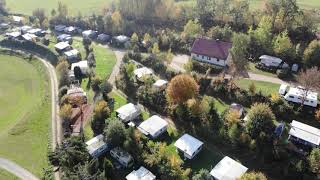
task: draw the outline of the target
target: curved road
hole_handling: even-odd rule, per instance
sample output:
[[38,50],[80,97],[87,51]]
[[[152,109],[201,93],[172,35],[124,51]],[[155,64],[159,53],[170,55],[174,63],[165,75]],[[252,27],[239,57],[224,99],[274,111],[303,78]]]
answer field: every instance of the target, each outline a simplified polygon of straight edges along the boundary
[[[61,121],[59,115],[58,89],[58,79],[53,65],[44,59],[32,53],[34,57],[38,59],[44,64],[47,69],[50,80],[51,93],[52,105],[52,114],[51,119],[52,133],[51,131],[52,137],[52,147],[53,151],[56,148],[57,144],[61,144],[62,140],[62,130]],[[14,163],[6,159],[4,159],[0,158],[0,168],[4,169],[10,172],[16,176],[24,180],[33,180],[38,179],[33,175],[25,169]],[[56,180],[60,180],[60,175],[59,171],[58,171],[54,173],[54,175]],[[10,49],[1,47],[4,49],[13,50],[22,53],[31,53],[17,49]]]

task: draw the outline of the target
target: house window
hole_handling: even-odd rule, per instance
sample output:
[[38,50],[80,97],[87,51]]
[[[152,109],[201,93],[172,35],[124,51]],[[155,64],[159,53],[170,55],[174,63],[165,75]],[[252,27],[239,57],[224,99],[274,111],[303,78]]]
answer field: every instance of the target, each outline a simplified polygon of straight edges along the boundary
[[203,59],[206,57],[202,56],[202,60]]
[[217,59],[217,62],[219,62],[219,59]]
[[211,60],[211,58],[209,57],[207,57],[207,60]]

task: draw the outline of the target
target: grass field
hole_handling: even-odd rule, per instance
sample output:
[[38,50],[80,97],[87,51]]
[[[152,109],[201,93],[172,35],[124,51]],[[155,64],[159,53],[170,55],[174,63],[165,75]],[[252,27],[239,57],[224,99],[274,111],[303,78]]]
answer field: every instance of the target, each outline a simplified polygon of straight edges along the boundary
[[0,179],[7,180],[19,180],[19,178],[8,172],[4,170],[0,169]]
[[79,11],[83,15],[89,15],[93,13],[97,13],[96,14],[101,12],[103,7],[108,5],[113,1],[111,0],[89,0],[91,1],[85,0],[33,0],[6,0],[8,6],[11,12],[20,13],[24,14],[31,15],[33,10],[37,8],[44,8],[46,11],[47,15],[50,15],[51,10],[55,8],[56,9],[59,1],[62,2],[67,5],[69,9],[69,13],[73,15],[78,15]]
[[274,93],[278,93],[278,92],[280,85],[267,82],[257,81],[250,80],[246,79],[242,79],[238,81],[236,83],[240,88],[248,90],[248,89],[252,82],[253,83],[254,83],[256,87],[256,92],[258,93],[260,91],[265,95],[270,95]]
[[[0,64],[1,68],[0,75],[0,80],[1,84],[0,89],[0,157],[3,157],[13,161],[27,169],[36,175],[40,177],[42,173],[42,169],[48,167],[47,157],[50,123],[50,95],[48,90],[49,86],[47,78],[47,74],[44,66],[37,60],[33,60],[30,62],[17,57],[11,56],[0,55]],[[0,179],[6,179],[7,174],[3,173],[0,173]]]

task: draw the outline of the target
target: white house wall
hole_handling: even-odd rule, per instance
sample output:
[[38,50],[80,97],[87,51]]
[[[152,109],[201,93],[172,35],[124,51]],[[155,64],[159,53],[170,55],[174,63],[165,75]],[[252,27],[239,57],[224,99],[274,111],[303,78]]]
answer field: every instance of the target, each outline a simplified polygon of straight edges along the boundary
[[203,55],[198,55],[194,53],[191,53],[191,57],[195,60],[205,63],[213,64],[216,65],[224,67],[227,65],[227,61],[225,60],[218,59],[216,58],[210,57]]

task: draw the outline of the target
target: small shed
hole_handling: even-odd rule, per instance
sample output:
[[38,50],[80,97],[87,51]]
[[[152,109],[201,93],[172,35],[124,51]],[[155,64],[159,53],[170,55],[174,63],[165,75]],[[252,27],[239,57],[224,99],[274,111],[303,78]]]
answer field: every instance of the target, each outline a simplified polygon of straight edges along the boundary
[[95,158],[99,158],[100,156],[104,154],[109,150],[110,150],[110,146],[104,141],[104,136],[101,134],[93,138],[86,142],[87,148],[86,146],[87,150],[91,156]]
[[119,147],[117,147],[110,150],[110,155],[115,159],[123,166],[127,168],[130,167],[132,167],[134,162],[133,158],[129,153],[125,151],[121,148]]
[[142,79],[148,76],[151,76],[153,74],[153,70],[149,68],[145,67],[144,67],[134,70],[135,78],[136,76],[137,80],[142,81],[145,79]]
[[155,180],[156,178],[156,176],[151,172],[147,169],[145,167],[141,166],[138,170],[134,170],[129,174],[126,176],[126,180]]
[[153,89],[159,90],[163,90],[167,87],[168,81],[160,79],[156,81],[153,85]]
[[124,122],[128,122],[133,120],[137,118],[141,113],[141,111],[139,107],[131,103],[127,104],[123,106],[116,110],[117,117],[118,117]]
[[293,142],[304,145],[314,148],[319,147],[320,143],[320,129],[316,128],[300,122],[293,120],[291,124],[291,128],[289,132],[289,137],[288,139]]
[[296,71],[297,73],[299,69],[299,65],[297,64],[293,64],[291,68],[291,71],[296,73]]
[[81,59],[80,56],[80,52],[76,49],[72,49],[72,50],[64,52],[64,54],[69,62],[71,63],[75,63],[79,61]]
[[29,30],[28,29],[27,33],[37,35],[37,36],[41,34],[42,33],[42,29],[38,28],[34,28]]
[[168,123],[163,119],[156,115],[155,115],[144,121],[138,126],[138,130],[147,136],[152,137],[150,138],[154,139],[158,137],[167,131]]
[[55,31],[59,32],[63,32],[66,27],[67,26],[63,25],[59,24],[61,25],[56,25],[55,27]]
[[73,72],[75,67],[79,67],[81,71],[82,74],[85,75],[87,74],[89,69],[88,62],[89,61],[80,61],[76,63],[72,63],[71,65],[71,69]]
[[259,59],[261,60],[260,63],[267,67],[279,67],[283,61],[282,59],[275,57],[267,55],[262,55]]
[[69,44],[70,43],[65,42],[60,42],[58,43],[54,46],[57,52],[61,53],[62,52],[67,51],[72,48],[71,47]]
[[110,42],[111,38],[111,36],[106,34],[99,34],[97,38],[97,41],[101,43],[106,43]]
[[82,35],[84,38],[88,38],[92,39],[96,38],[98,32],[96,31],[90,30],[86,30],[82,32]]
[[204,143],[199,140],[188,134],[185,134],[177,140],[174,145],[177,149],[179,152],[183,153],[184,157],[188,159],[192,159],[201,151]]
[[245,174],[248,169],[247,167],[243,166],[243,165],[227,156],[225,156],[211,171],[210,173],[212,177],[216,180],[236,180],[240,178],[243,174]]

